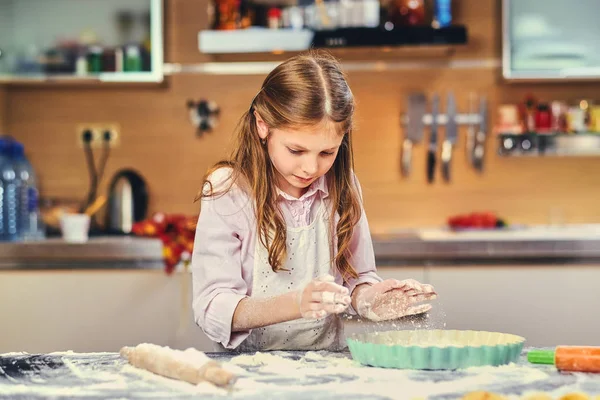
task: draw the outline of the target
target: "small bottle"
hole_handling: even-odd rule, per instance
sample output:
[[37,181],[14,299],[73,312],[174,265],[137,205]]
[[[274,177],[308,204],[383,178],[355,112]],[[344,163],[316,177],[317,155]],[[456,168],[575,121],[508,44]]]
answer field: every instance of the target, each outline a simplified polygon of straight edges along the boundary
[[546,134],[551,132],[552,128],[552,116],[550,108],[548,105],[549,104],[541,103],[537,105],[535,113],[535,126],[537,134]]
[[18,195],[20,182],[15,170],[13,162],[10,155],[10,143],[6,140],[0,138],[0,152],[2,153],[0,163],[0,178],[2,182],[3,195],[2,196],[2,215],[3,225],[2,240],[7,241],[17,241],[19,238],[19,211],[18,213],[19,205]]
[[281,14],[282,14],[280,9],[276,7],[271,7],[268,11],[268,27],[271,29],[279,29],[281,25]]
[[140,48],[136,45],[128,45],[125,50],[124,71],[127,72],[140,72],[142,69],[142,61],[141,57]]
[[435,28],[441,28],[450,26],[452,21],[451,0],[434,0],[433,21],[432,26]]
[[555,351],[535,350],[529,351],[527,357],[529,362],[537,364],[554,364],[559,371],[586,372],[596,373],[600,372],[600,346],[557,346]]
[[6,141],[2,138],[0,138],[0,241],[6,240],[7,233],[5,216],[4,209],[4,199],[6,190],[3,178],[1,173],[4,169],[5,165],[9,163],[9,158],[7,154],[6,147]]
[[86,55],[85,52],[81,52],[77,57],[75,67],[75,71],[76,75],[80,76],[84,76],[88,74],[88,60]]
[[15,172],[20,183],[17,196],[18,200],[18,225],[19,239],[28,240],[36,240],[44,238],[41,215],[39,207],[39,193],[37,183],[36,175],[31,164],[25,155],[23,145],[17,141],[10,144],[10,152]]
[[87,56],[88,72],[93,73],[102,73],[103,48],[96,45],[89,48]]

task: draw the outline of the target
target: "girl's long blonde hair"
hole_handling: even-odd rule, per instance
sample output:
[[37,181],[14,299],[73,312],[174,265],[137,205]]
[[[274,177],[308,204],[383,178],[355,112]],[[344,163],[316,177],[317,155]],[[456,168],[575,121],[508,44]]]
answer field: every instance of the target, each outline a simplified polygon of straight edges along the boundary
[[[208,170],[203,180],[203,188],[208,184],[209,190],[200,192],[196,199],[215,196],[226,193],[241,175],[243,182],[242,187],[246,187],[254,202],[260,243],[268,250],[268,260],[274,272],[283,270],[286,257],[286,224],[276,202],[277,198],[275,171],[270,161],[266,146],[262,145],[258,132],[254,110],[260,115],[269,128],[297,128],[314,126],[324,121],[332,121],[343,139],[333,165],[326,175],[331,207],[330,220],[332,224],[336,213],[340,216],[336,228],[338,250],[334,260],[336,267],[345,281],[358,276],[350,261],[349,246],[354,228],[362,215],[358,191],[353,178],[353,162],[352,141],[353,117],[355,105],[353,95],[337,60],[327,53],[309,52],[289,59],[278,66],[267,76],[248,110],[241,118],[236,129],[236,142],[229,158],[216,164]],[[214,171],[223,167],[232,168],[231,183],[223,192],[215,193],[209,178]]]

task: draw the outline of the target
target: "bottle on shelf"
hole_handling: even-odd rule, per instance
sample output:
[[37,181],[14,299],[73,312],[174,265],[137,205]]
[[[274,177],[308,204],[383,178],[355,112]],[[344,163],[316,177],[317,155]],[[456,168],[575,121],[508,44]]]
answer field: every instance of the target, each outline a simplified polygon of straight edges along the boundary
[[19,210],[18,192],[20,184],[10,152],[10,143],[8,139],[0,138],[0,178],[2,190],[2,211],[2,229],[0,233],[2,241],[15,241],[19,240],[19,233],[18,229],[19,221]]
[[12,160],[13,165],[18,181],[17,197],[18,203],[18,219],[17,224],[18,238],[22,240],[37,240],[45,238],[39,206],[39,191],[35,172],[31,164],[25,155],[23,144],[13,141],[10,145],[9,150]]

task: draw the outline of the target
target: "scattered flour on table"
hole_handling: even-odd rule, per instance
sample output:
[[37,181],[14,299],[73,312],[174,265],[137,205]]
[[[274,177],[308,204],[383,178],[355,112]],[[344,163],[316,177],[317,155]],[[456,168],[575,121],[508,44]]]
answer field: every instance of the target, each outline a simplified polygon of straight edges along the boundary
[[[298,360],[293,360],[274,354],[258,352],[251,355],[242,355],[232,358],[229,364],[245,367],[251,367],[254,373],[247,377],[241,377],[236,384],[233,394],[246,395],[260,393],[285,392],[313,390],[324,393],[328,392],[337,394],[383,396],[391,399],[430,396],[476,390],[485,385],[492,385],[502,382],[512,382],[515,386],[528,384],[549,378],[545,372],[531,367],[512,364],[496,367],[474,367],[463,370],[452,379],[435,381],[428,379],[434,371],[403,370],[367,367],[363,366],[349,358],[317,352],[309,352]],[[283,385],[269,384],[271,378],[265,378],[262,374],[293,377],[297,382],[290,382]],[[331,377],[321,382],[310,380],[324,375]],[[354,379],[335,379],[336,376],[351,377]],[[311,381],[310,385],[302,384]],[[401,387],[401,393],[397,390]]]
[[0,357],[11,357],[25,355],[29,353],[23,352],[9,352],[7,353],[2,353],[1,352]]
[[[2,394],[11,396],[24,395],[47,397],[92,397],[105,396],[112,391],[144,391],[143,397],[151,398],[156,397],[164,398],[175,393],[197,395],[227,395],[227,391],[206,382],[195,385],[157,375],[145,370],[134,367],[118,358],[107,362],[87,363],[86,359],[61,357],[62,361],[73,377],[81,381],[79,386],[41,385],[24,384],[11,378],[0,369],[0,374],[5,376],[15,384],[7,385],[0,385]],[[50,354],[69,356],[90,356],[90,353],[59,352]],[[45,383],[44,379],[39,378],[32,375],[31,383]],[[109,354],[114,356],[114,353],[93,353],[93,355]],[[16,353],[15,355],[23,355],[23,353]],[[131,377],[137,378],[131,382]]]
[[65,351],[59,351],[48,353],[47,354],[47,355],[52,356],[76,356],[93,354],[95,356],[110,355],[114,355],[114,353],[112,352],[104,352],[84,353],[79,353],[75,352],[72,350],[69,350]]
[[312,351],[306,353],[303,357],[298,360],[288,359],[281,356],[268,353],[260,352],[250,355],[245,354],[232,358],[228,364],[251,367],[262,366],[273,367],[278,370],[282,371],[290,368],[294,370],[301,368],[310,367],[314,366],[314,362],[326,363],[329,371],[332,368],[357,368],[362,366],[359,363],[350,358],[331,355],[321,352]]
[[228,394],[227,390],[219,388],[208,382],[202,382],[197,385],[164,377],[136,367],[127,364],[122,367],[121,372],[127,374],[134,375],[141,379],[142,381],[156,383],[173,390],[189,394],[211,394],[224,395]]

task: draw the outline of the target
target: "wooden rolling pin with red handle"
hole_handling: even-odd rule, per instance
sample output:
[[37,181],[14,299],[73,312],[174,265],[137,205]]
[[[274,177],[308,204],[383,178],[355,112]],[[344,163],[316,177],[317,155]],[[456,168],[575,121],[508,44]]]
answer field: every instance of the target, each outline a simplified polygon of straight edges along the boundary
[[220,387],[230,387],[235,382],[236,378],[232,373],[222,368],[220,364],[216,361],[211,359],[202,352],[192,348],[182,351],[147,343],[143,343],[133,347],[123,347],[120,351],[121,356],[128,360],[129,363],[135,367],[143,369],[159,375],[178,380],[184,381],[195,385],[206,381]]

